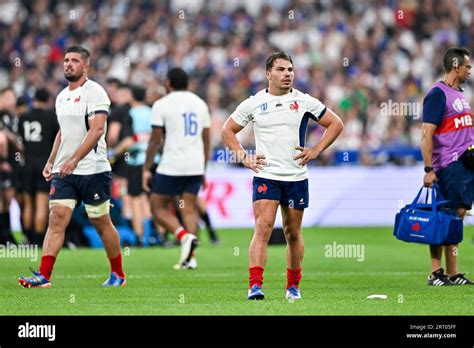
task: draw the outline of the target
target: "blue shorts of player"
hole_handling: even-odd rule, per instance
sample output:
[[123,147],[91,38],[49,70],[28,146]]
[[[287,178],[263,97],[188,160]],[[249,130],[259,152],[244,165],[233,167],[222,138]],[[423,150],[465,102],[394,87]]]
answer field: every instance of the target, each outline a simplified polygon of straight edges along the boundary
[[202,184],[203,176],[199,175],[195,176],[172,176],[156,173],[153,179],[152,192],[157,194],[164,195],[173,196],[180,195],[185,192],[197,195],[199,191]]
[[81,201],[89,205],[97,205],[110,199],[111,178],[112,178],[111,172],[104,172],[102,173],[87,175],[76,175],[72,174],[61,178],[58,174],[54,174],[51,182],[51,186],[49,196],[49,200],[72,199],[76,200],[79,206]]
[[300,181],[293,182],[273,180],[264,178],[254,177],[253,180],[253,202],[263,199],[276,200],[290,208],[301,209],[307,208],[309,203],[308,181],[307,179]]
[[471,209],[474,199],[474,171],[468,169],[463,162],[460,160],[453,162],[443,169],[436,171],[436,175],[438,179],[438,184],[444,198],[451,201],[454,209],[462,208]]

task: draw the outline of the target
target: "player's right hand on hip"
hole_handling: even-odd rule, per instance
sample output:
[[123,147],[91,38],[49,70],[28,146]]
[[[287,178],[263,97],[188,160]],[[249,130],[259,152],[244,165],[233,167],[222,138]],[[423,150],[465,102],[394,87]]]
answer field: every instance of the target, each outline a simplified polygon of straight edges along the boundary
[[265,160],[264,162],[265,156],[263,155],[247,155],[242,163],[246,167],[252,170],[256,173],[257,173],[264,168],[262,167],[267,164]]
[[142,187],[146,193],[150,192],[150,183],[152,179],[153,175],[150,171],[146,170],[145,169],[142,173]]
[[437,180],[437,177],[434,171],[430,171],[432,172],[429,172],[424,175],[423,182],[425,187],[432,187]]
[[42,174],[44,177],[46,181],[50,181],[52,178],[52,171],[53,165],[51,163],[47,162],[43,170]]

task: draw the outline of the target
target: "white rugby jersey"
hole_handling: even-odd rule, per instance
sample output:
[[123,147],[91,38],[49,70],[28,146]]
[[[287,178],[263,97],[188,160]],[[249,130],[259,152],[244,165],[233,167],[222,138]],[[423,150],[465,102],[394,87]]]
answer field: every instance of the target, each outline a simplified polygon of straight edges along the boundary
[[296,160],[292,158],[302,152],[294,148],[298,146],[305,146],[306,131],[309,118],[318,121],[326,111],[326,107],[317,99],[301,92],[293,88],[288,94],[280,96],[271,95],[267,89],[263,90],[243,101],[231,115],[232,119],[243,128],[251,121],[255,132],[256,154],[263,154],[267,163],[255,176],[274,180],[287,181],[299,181],[307,178],[307,166],[298,166],[300,159]]
[[[71,91],[68,87],[62,90],[57,97],[55,105],[57,117],[61,132],[61,143],[53,167],[53,173],[58,173],[61,165],[74,154],[83,141],[90,127],[88,118],[96,113],[109,113],[110,101],[104,89],[97,83],[88,79],[83,85]],[[99,140],[97,146],[88,153],[78,164],[72,174],[81,175],[87,175],[111,171],[111,167],[107,158],[107,151],[104,133]]]
[[152,109],[152,127],[164,127],[165,136],[162,156],[156,171],[161,174],[173,176],[184,176],[203,175],[205,171],[205,166],[204,145],[202,137],[202,132],[204,128],[210,128],[211,122],[209,111],[207,104],[194,93],[187,91],[174,91],[154,102]]

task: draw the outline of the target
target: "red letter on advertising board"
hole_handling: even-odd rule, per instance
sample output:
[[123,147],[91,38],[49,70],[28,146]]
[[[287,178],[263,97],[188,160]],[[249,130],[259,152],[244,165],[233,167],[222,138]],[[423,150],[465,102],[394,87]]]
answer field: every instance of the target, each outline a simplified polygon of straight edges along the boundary
[[[216,205],[217,209],[223,218],[228,218],[228,212],[225,205],[225,201],[231,196],[234,190],[233,183],[231,182],[223,182],[207,181],[207,188],[204,194],[204,198],[208,207],[213,204]],[[216,191],[219,185],[224,187],[220,190],[220,195],[216,197]]]

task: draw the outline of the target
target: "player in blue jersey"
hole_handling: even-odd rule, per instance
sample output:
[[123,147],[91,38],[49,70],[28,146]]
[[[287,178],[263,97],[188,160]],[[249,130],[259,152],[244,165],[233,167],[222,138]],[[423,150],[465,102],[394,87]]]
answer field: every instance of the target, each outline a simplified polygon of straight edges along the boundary
[[[128,194],[131,198],[132,212],[132,227],[138,238],[137,246],[141,246],[144,242],[144,220],[149,219],[151,215],[149,201],[143,190],[142,179],[142,170],[146,155],[146,150],[152,129],[151,120],[151,108],[145,104],[146,90],[138,86],[132,86],[131,89],[132,94],[131,107],[128,111],[131,123],[131,134],[123,138],[113,151],[115,157],[119,157],[126,152],[125,160],[127,164]],[[158,162],[159,156],[155,156],[154,164]]]

